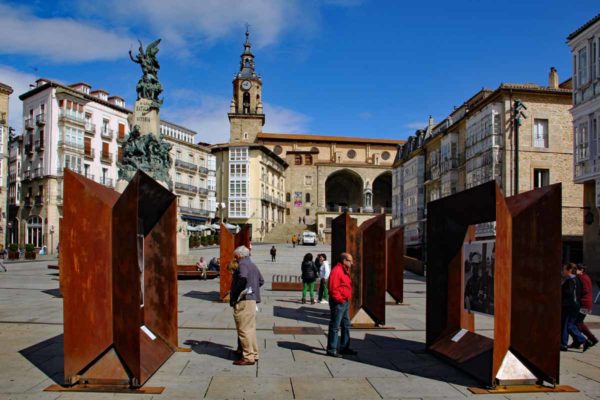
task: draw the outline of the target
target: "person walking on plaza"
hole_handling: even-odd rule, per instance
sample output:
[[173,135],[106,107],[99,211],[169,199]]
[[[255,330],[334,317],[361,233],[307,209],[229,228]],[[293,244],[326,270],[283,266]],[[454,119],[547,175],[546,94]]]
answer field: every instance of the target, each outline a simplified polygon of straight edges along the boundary
[[276,262],[276,255],[277,251],[274,244],[270,250],[271,260],[272,262]]
[[[350,334],[349,301],[352,296],[352,284],[350,275],[350,271],[353,264],[353,258],[351,254],[343,252],[340,256],[340,262],[334,266],[329,276],[328,287],[329,291],[330,319],[328,331],[327,355],[333,357],[342,357],[342,355],[355,355],[358,353],[349,347],[350,343]],[[341,326],[341,341],[338,346],[338,334]]]
[[230,297],[230,304],[233,308],[233,313],[239,340],[242,350],[242,357],[238,360],[234,361],[233,364],[242,366],[247,365],[253,365],[259,358],[257,337],[256,336],[256,321],[257,303],[261,302],[260,291],[260,287],[264,284],[264,280],[258,268],[250,259],[250,250],[244,246],[240,246],[234,250],[233,256],[238,265],[237,269],[233,275]]
[[318,257],[321,263],[319,276],[320,276],[319,292],[318,297],[318,303],[325,304],[329,303],[328,285],[328,281],[330,273],[330,267],[326,255],[322,253]]
[[562,322],[561,351],[568,351],[568,340],[569,334],[573,336],[574,340],[580,343],[584,343],[584,352],[589,346],[588,341],[581,333],[577,327],[575,322],[578,316],[580,308],[581,290],[581,284],[579,280],[576,276],[576,266],[573,264],[567,264],[563,266],[563,274],[564,280],[561,287]]
[[301,275],[303,283],[302,302],[304,305],[306,302],[306,296],[308,290],[310,293],[311,304],[315,304],[314,297],[314,285],[316,280],[318,276],[318,270],[314,263],[312,254],[307,253],[304,257],[301,267],[302,275]]
[[[584,343],[583,343],[585,351],[589,347],[596,345],[598,340],[593,333],[592,333],[584,322],[584,320],[588,314],[592,314],[593,304],[593,285],[590,277],[586,272],[586,268],[582,263],[577,266],[577,277],[581,284],[582,291],[581,295],[580,310],[575,322],[578,329],[588,340]],[[575,348],[580,348],[581,343],[574,339],[572,344],[568,347]]]
[[296,245],[296,236],[295,234],[291,236],[293,237],[291,238],[294,249]]

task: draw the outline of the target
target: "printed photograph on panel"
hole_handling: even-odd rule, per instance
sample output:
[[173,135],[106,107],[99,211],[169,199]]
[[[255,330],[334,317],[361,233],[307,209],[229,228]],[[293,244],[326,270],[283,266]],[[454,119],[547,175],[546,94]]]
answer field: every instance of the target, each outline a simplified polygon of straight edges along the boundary
[[302,198],[302,192],[294,192],[294,206],[297,207],[302,207],[303,203]]
[[464,259],[464,307],[467,311],[472,312],[494,315],[494,282],[495,260],[495,240],[487,240],[485,241],[474,241],[464,245],[463,249]]

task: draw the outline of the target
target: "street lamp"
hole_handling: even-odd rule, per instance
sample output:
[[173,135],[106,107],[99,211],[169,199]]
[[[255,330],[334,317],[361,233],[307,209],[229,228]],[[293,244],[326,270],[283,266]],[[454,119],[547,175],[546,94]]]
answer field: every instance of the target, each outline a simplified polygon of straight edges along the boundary
[[224,202],[220,202],[218,203],[217,204],[217,211],[219,212],[219,216],[220,222],[223,222],[223,211],[226,207],[226,205]]

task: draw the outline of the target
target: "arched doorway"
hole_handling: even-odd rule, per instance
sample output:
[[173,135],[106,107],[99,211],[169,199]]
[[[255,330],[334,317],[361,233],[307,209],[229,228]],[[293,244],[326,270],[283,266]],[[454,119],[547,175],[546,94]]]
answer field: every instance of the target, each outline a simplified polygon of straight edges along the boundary
[[386,171],[377,177],[373,182],[372,188],[373,194],[373,208],[375,212],[379,212],[382,207],[388,209],[392,208],[392,175],[391,171]]
[[333,173],[329,175],[325,183],[325,200],[328,211],[338,211],[339,207],[344,211],[350,209],[357,211],[363,204],[363,198],[362,194],[363,182],[360,176],[356,173],[350,170],[344,169]]
[[43,244],[42,225],[42,218],[38,216],[31,216],[27,221],[27,244],[32,244],[36,247],[41,248]]

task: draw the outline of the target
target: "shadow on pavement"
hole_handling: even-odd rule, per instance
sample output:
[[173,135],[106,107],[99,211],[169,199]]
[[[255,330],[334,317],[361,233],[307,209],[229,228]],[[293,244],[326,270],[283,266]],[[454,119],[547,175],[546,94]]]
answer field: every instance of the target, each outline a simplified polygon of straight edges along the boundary
[[19,351],[19,353],[56,383],[62,385],[64,380],[64,357],[63,344],[64,338],[62,334],[56,336]]
[[[425,351],[424,344],[420,342],[392,337],[375,335],[367,333],[363,339],[351,338],[350,347],[359,353],[355,356],[343,356],[343,359],[381,368],[444,382],[466,386],[479,386],[478,382],[461,371],[442,361]],[[323,355],[324,362],[330,361],[334,363],[337,359],[326,356],[326,351],[320,347],[315,347],[307,344],[290,341],[278,341],[278,346],[285,349]]]
[[63,297],[60,291],[60,289],[48,289],[46,290],[42,290],[42,292],[47,294],[56,298],[61,298]]
[[220,299],[220,293],[217,291],[204,292],[192,290],[187,293],[186,292],[183,296],[196,299],[208,301],[219,301]]
[[273,306],[273,316],[295,320],[318,324],[328,324],[329,320],[329,311],[321,308],[303,306],[299,308],[293,308],[278,306]]
[[198,354],[205,354],[225,359],[231,360],[235,360],[240,357],[236,356],[235,352],[231,346],[224,345],[208,341],[186,340],[184,344],[191,346],[192,351]]

